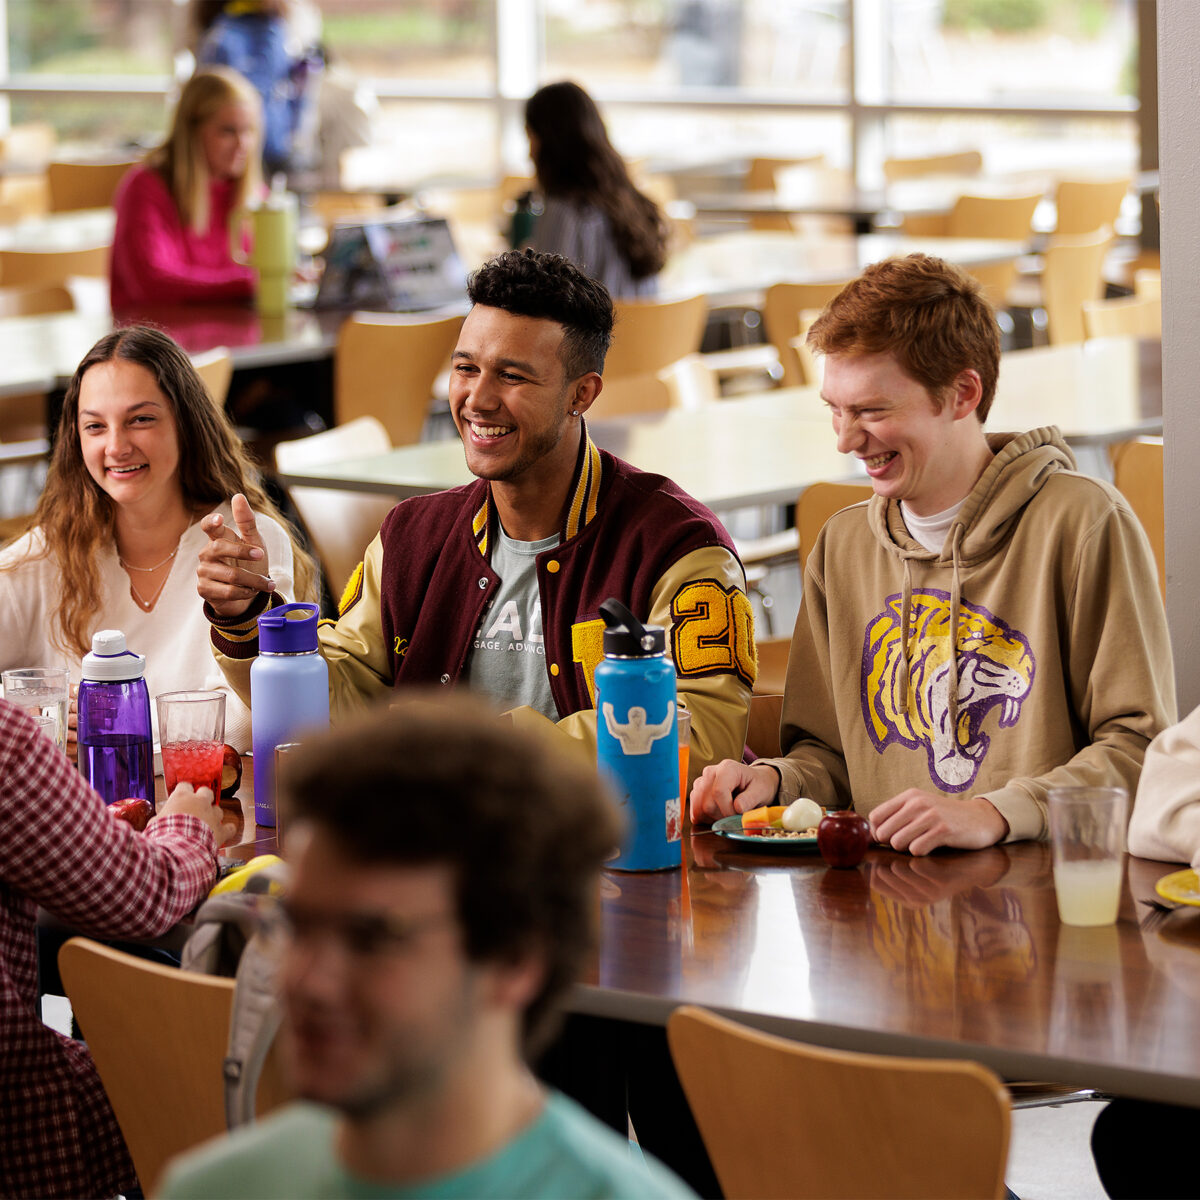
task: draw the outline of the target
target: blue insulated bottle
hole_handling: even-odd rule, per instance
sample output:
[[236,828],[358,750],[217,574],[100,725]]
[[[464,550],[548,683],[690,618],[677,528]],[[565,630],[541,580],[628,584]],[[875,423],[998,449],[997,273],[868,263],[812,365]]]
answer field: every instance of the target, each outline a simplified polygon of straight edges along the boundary
[[124,634],[117,630],[101,630],[93,636],[91,652],[83,657],[77,701],[78,760],[81,773],[108,805],[130,797],[148,800],[155,808],[153,750],[150,701],[144,677],[145,657],[127,650]]
[[259,650],[250,672],[254,772],[255,818],[257,826],[276,826],[275,746],[296,741],[302,733],[329,727],[328,666],[318,651],[318,608],[311,603],[288,603],[270,610],[258,618]]
[[665,654],[665,631],[659,626],[645,626],[619,601],[609,598],[599,608],[606,625],[603,637],[604,658],[595,671],[598,766],[615,791],[628,825],[620,855],[607,866],[624,870],[658,870],[681,867],[681,825],[675,671]]

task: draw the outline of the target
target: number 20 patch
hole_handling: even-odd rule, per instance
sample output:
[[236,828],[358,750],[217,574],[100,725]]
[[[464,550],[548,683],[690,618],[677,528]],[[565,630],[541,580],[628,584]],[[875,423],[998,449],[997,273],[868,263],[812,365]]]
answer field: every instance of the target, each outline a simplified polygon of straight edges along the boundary
[[681,677],[698,676],[733,671],[749,686],[753,686],[757,672],[752,606],[743,591],[735,586],[727,588],[715,580],[690,581],[672,599],[672,652],[677,673]]

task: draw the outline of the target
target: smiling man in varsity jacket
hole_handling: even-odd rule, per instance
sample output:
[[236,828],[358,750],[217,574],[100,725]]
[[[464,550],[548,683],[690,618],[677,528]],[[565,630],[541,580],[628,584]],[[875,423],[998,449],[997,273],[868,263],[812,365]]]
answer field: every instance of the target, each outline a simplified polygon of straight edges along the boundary
[[[691,775],[721,758],[741,755],[755,664],[752,617],[743,572],[728,535],[712,513],[664,477],[646,474],[594,446],[583,418],[602,392],[601,374],[613,327],[613,306],[606,290],[562,257],[528,251],[503,254],[473,274],[467,288],[472,305],[452,357],[450,407],[475,481],[460,488],[403,501],[392,510],[343,594],[338,621],[321,624],[321,649],[329,665],[333,718],[394,687],[415,683],[464,684],[508,708],[530,707],[578,738],[595,742],[594,671],[602,656],[601,602],[615,595],[643,620],[667,627],[682,704],[692,712]],[[249,667],[257,652],[257,615],[280,602],[245,498],[233,497],[234,529],[214,513],[203,520],[210,540],[200,556],[197,588],[206,602],[217,659],[235,689],[248,696]]]

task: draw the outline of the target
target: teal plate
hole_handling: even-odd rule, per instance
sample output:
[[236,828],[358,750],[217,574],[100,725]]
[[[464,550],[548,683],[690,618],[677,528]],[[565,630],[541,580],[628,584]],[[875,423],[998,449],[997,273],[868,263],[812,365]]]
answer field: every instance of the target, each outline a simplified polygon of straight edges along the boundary
[[718,819],[712,826],[712,831],[722,837],[734,842],[761,850],[777,853],[809,852],[817,849],[817,839],[815,835],[794,835],[786,837],[770,836],[745,832],[742,828],[740,815],[733,815]]

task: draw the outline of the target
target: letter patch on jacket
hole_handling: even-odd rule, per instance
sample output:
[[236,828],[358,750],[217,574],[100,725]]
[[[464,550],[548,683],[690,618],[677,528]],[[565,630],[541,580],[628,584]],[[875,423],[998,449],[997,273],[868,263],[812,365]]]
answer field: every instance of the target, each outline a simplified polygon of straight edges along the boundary
[[682,678],[734,672],[749,686],[753,687],[757,670],[752,607],[743,590],[735,586],[726,587],[715,580],[707,579],[687,582],[675,595],[671,604],[671,647],[677,673]]
[[1000,727],[1012,727],[1018,722],[1023,702],[1031,690],[1037,664],[1028,639],[983,608],[961,601],[956,630],[958,674],[956,715],[951,729],[950,690],[951,595],[944,590],[930,589],[912,593],[907,641],[908,691],[901,666],[902,594],[888,596],[885,609],[872,619],[865,634],[861,670],[861,703],[867,731],[880,754],[891,742],[926,751],[931,779],[939,791],[962,792],[972,785],[989,749],[990,739],[981,726],[992,707],[1001,706]]

